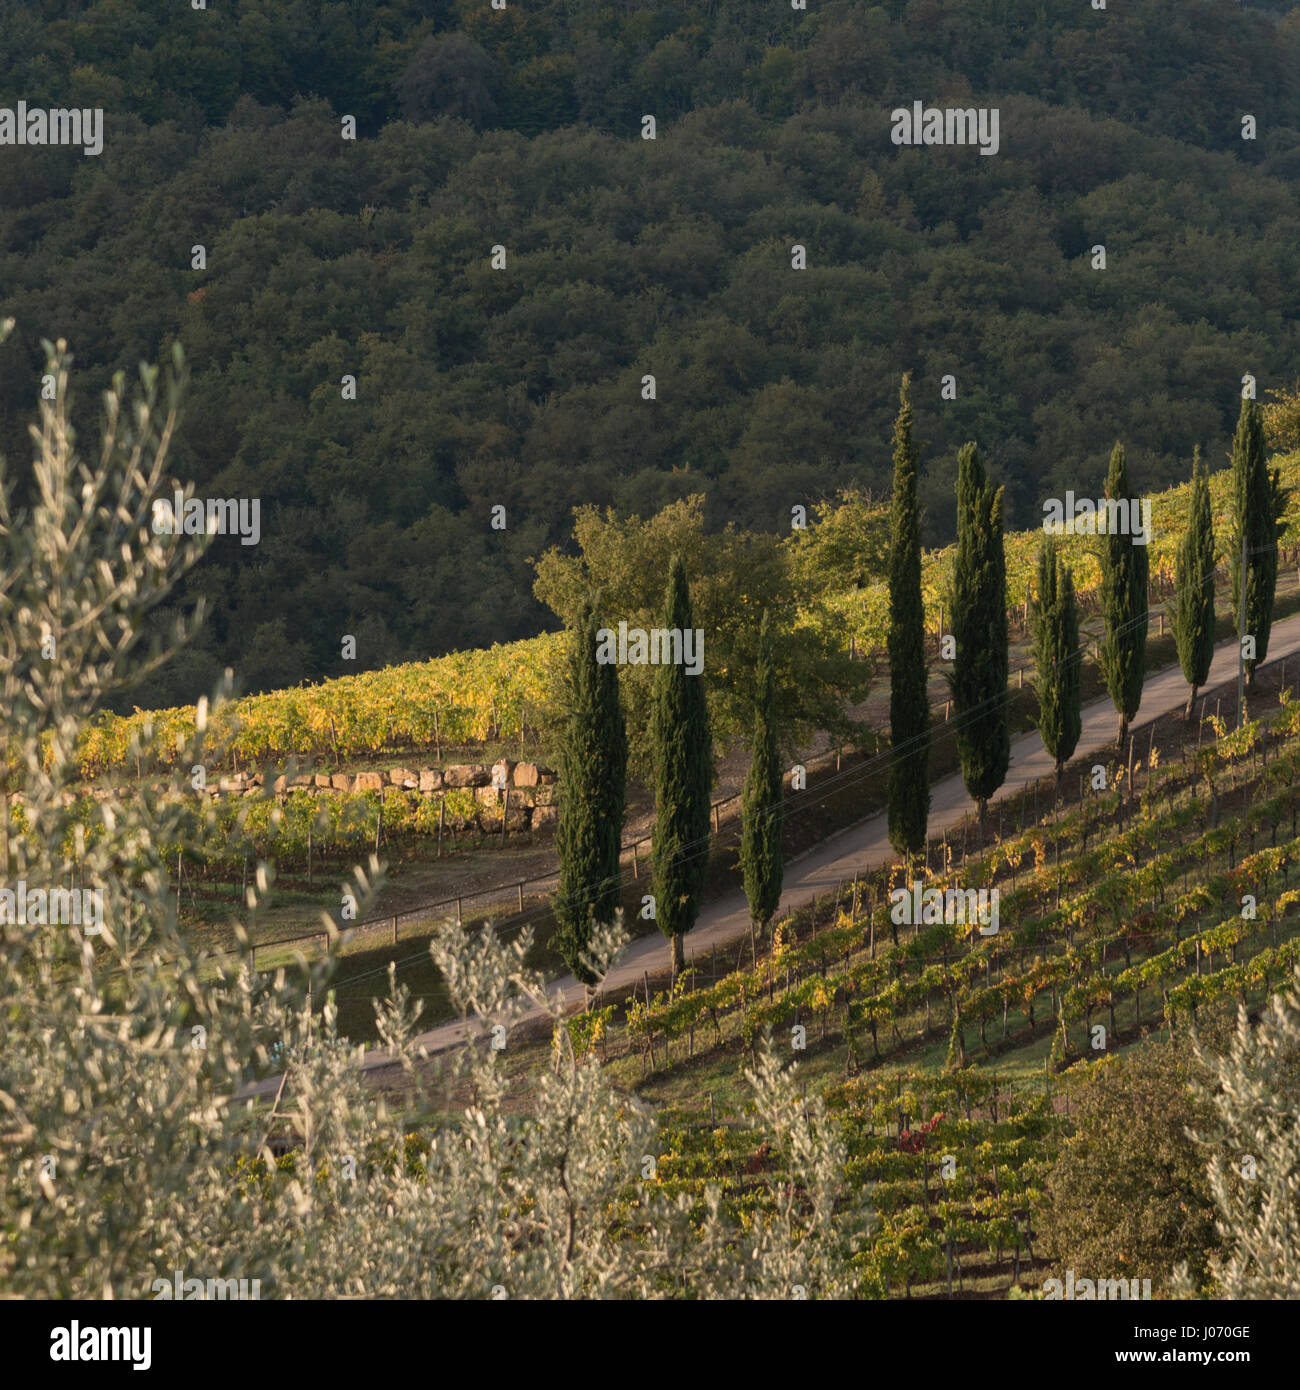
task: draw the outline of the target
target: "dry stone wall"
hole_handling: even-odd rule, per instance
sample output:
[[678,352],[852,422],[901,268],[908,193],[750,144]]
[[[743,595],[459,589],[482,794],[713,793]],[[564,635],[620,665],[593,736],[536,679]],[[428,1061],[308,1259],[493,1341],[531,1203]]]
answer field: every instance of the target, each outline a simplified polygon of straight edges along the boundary
[[[304,793],[324,797],[400,791],[405,795],[429,799],[437,826],[437,798],[445,800],[444,827],[453,832],[476,829],[499,834],[504,817],[507,832],[529,833],[554,828],[558,815],[558,773],[534,763],[504,759],[492,764],[462,764],[439,768],[394,767],[385,772],[282,775],[270,776],[270,792],[281,800]],[[258,797],[266,794],[266,779],[261,772],[240,772],[209,783],[205,789],[210,797]],[[88,794],[99,801],[118,794],[110,788],[91,788]],[[76,800],[77,793],[69,790],[64,798],[69,804]],[[11,800],[21,804],[21,795],[14,793]]]
[[[433,798],[445,796],[448,792],[471,793],[474,802],[490,812],[497,826],[504,811],[508,831],[534,831],[553,827],[558,817],[556,772],[536,764],[503,759],[493,764],[461,764],[440,768],[395,767],[385,772],[283,775],[272,778],[271,793],[278,795],[304,791],[323,796],[379,792],[392,788]],[[214,794],[254,796],[263,793],[264,781],[261,773],[243,773],[220,779]],[[478,817],[465,813],[465,797],[448,798],[458,809],[447,811],[447,826],[453,829],[467,828]]]

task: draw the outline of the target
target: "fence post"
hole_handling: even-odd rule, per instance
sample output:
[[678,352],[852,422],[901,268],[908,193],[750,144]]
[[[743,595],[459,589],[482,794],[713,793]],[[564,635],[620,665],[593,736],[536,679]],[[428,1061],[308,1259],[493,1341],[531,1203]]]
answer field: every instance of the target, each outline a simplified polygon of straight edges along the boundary
[[392,919],[392,945],[396,947],[398,940],[398,918],[395,913]]
[[714,803],[712,808],[713,812],[714,830],[715,835],[720,834],[719,807],[720,803]]
[[456,900],[457,916],[457,925],[458,927],[462,925],[462,899],[458,896]]
[[634,880],[639,878],[638,846],[640,842],[634,841],[632,845],[633,855],[633,866]]
[[521,914],[524,909],[524,880],[518,882],[518,909]]

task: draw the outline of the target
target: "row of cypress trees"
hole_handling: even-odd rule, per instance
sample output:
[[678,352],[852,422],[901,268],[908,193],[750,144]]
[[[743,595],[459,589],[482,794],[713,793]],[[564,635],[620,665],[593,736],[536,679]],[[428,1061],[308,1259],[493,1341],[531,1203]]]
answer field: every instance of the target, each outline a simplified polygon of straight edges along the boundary
[[[626,785],[627,743],[615,665],[598,663],[598,599],[591,599],[575,627],[569,665],[571,705],[561,759],[560,881],[555,904],[558,948],[579,980],[595,983],[585,953],[593,924],[611,922],[621,903],[620,849]],[[962,447],[957,460],[957,556],[949,595],[954,664],[947,677],[956,709],[954,732],[964,783],[983,823],[988,802],[1005,780],[1010,758],[1007,595],[1002,488],[993,486],[974,442]],[[918,459],[908,376],[903,376],[893,438],[894,470],[888,583],[891,751],[888,784],[888,834],[895,851],[909,860],[925,847],[930,804],[929,761],[930,730],[918,498]],[[651,722],[656,810],[653,856],[655,920],[671,944],[674,976],[683,968],[682,938],[697,920],[708,868],[712,747],[704,681],[671,663],[657,670]],[[1245,631],[1256,640],[1248,678],[1267,655],[1285,497],[1278,470],[1267,470],[1260,408],[1245,399],[1234,440],[1231,568],[1234,606],[1241,600],[1241,536],[1245,535]],[[742,798],[741,862],[751,921],[751,947],[778,907],[782,883],[782,790],[774,665],[768,615],[764,612],[756,674],[753,755]],[[1060,778],[1081,734],[1079,617],[1073,577],[1055,537],[1045,534],[1039,553],[1033,631],[1039,732]],[[1142,698],[1148,625],[1148,550],[1117,531],[1101,537],[1102,673],[1119,718],[1120,751]],[[1214,648],[1214,532],[1208,473],[1196,449],[1188,524],[1177,553],[1173,628],[1182,671],[1190,686],[1187,713],[1208,674]],[[663,623],[684,632],[694,625],[685,567],[678,556],[671,566]],[[1120,501],[1132,499],[1125,449],[1117,443],[1109,461],[1106,496]]]
[[[954,731],[965,786],[983,820],[988,800],[1001,786],[1009,766],[1008,641],[1002,490],[989,483],[975,443],[967,443],[958,454],[957,499],[958,548],[949,603],[955,664],[948,676],[957,718]],[[928,783],[929,727],[917,492],[918,457],[913,438],[909,378],[904,375],[894,436],[894,481],[891,520],[889,653],[892,739],[889,784],[889,837],[900,856],[916,856],[925,846],[930,795]],[[1254,654],[1244,662],[1250,686],[1267,653],[1276,585],[1278,546],[1287,500],[1277,469],[1267,469],[1261,412],[1255,400],[1243,399],[1232,455],[1232,542],[1228,553],[1235,611],[1241,598],[1241,536],[1245,535],[1246,569],[1243,635],[1254,637]],[[1079,618],[1073,578],[1054,536],[1045,535],[1039,553],[1033,632],[1040,735],[1055,764],[1057,783],[1081,734]],[[1118,531],[1101,538],[1103,638],[1099,650],[1101,671],[1118,716],[1120,750],[1142,699],[1147,645],[1149,550]],[[1187,716],[1213,658],[1215,541],[1209,479],[1198,448],[1195,452],[1188,525],[1177,552],[1173,627],[1181,668],[1190,688]],[[1109,460],[1106,497],[1132,500],[1125,447],[1117,443]]]
[[[597,661],[600,625],[598,597],[585,604],[572,635],[568,668],[570,703],[561,756],[561,801],[557,835],[560,875],[554,906],[557,948],[577,978],[590,987],[597,980],[587,955],[593,926],[612,923],[621,906],[622,884],[620,861],[628,749],[618,690],[617,666]],[[704,681],[680,665],[665,664],[656,671],[651,723],[656,819],[652,853],[655,921],[670,943],[674,978],[684,965],[682,938],[697,920],[708,869],[712,745]],[[741,861],[751,917],[751,948],[756,958],[755,927],[764,927],[776,910],[782,886],[782,787],[771,632],[767,612],[763,613],[755,687],[755,726],[752,761],[743,792]],[[678,556],[671,565],[663,621],[664,627],[686,632],[695,625],[685,566]]]

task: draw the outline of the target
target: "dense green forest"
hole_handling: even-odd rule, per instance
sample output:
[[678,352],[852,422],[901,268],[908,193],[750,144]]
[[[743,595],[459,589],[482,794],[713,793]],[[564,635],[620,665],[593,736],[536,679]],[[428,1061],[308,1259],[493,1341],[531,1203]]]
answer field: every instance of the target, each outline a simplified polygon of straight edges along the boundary
[[[180,0],[0,0],[0,102],[104,107],[104,151],[0,148],[0,313],[19,322],[0,354],[0,452],[24,475],[44,337],[65,336],[77,357],[81,430],[94,438],[98,395],[113,373],[183,342],[193,373],[175,471],[206,495],[262,498],[261,544],[221,538],[183,588],[184,601],[207,594],[213,618],[185,661],[135,694],[146,705],[193,700],[227,663],[254,690],[526,635],[555,621],[533,595],[533,560],[571,533],[573,507],[590,503],[645,514],[685,494],[704,493],[711,523],[788,529],[791,509],[848,486],[887,491],[899,375],[912,370],[927,545],[953,539],[955,449],[976,437],[993,479],[1006,485],[1008,529],[1034,524],[1042,497],[1100,487],[1114,440],[1124,439],[1136,488],[1183,482],[1195,443],[1219,467],[1229,444],[1245,371],[1266,389],[1294,378],[1300,301],[1300,6],[1196,0],[934,0],[660,4],[462,0],[327,3],[215,0],[198,12]],[[1000,109],[1001,151],[893,146],[889,110],[914,100]],[[342,634],[358,635],[358,661],[339,660]],[[956,376],[957,399],[940,400],[943,375]],[[794,244],[806,246],[807,270],[791,269]]]

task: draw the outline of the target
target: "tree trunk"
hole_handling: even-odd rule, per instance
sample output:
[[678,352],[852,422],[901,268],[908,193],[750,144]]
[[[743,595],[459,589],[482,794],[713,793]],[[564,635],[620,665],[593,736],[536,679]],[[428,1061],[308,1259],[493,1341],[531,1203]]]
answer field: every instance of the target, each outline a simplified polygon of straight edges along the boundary
[[670,936],[672,973],[674,981],[684,967],[684,959],[682,934],[678,933]]
[[756,971],[756,929],[754,920],[751,916],[750,923],[751,953],[752,966]]
[[1118,719],[1118,747],[1122,755],[1129,722],[1128,717],[1121,712]]
[[1197,692],[1198,686],[1194,684],[1191,685],[1189,695],[1185,709],[1184,716],[1184,721],[1190,721]]

